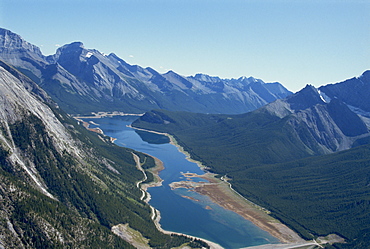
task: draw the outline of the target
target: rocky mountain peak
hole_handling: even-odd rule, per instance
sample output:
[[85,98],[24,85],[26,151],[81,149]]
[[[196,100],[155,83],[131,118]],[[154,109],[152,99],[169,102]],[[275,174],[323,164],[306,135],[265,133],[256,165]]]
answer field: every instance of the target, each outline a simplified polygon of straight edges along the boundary
[[76,41],[77,42],[73,42],[69,44],[67,44],[59,48],[58,50],[77,50],[75,49],[79,50],[84,48],[84,46],[82,42]]
[[193,78],[199,81],[208,82],[217,82],[221,80],[219,77],[215,76],[210,76],[205,74],[199,73],[194,76],[190,76]]
[[[73,73],[78,73],[81,66],[81,62],[86,61],[86,55],[88,55],[88,52],[84,47],[82,42],[73,42],[69,44],[67,44],[57,49],[56,55],[52,55],[48,57],[49,64],[50,63],[58,63],[64,67],[64,68]],[[90,57],[93,54],[91,53]]]
[[173,79],[177,79],[184,78],[175,72],[171,70],[170,70],[164,74],[163,73],[163,77],[164,77],[168,80]]
[[1,28],[0,29],[0,52],[2,53],[16,50],[17,51],[30,51],[42,57],[42,55],[41,51],[37,46],[33,45],[26,41],[20,36],[8,30]]
[[0,28],[0,59],[9,64],[15,67],[22,68],[26,69],[31,72],[38,77],[41,77],[43,68],[46,63],[45,58],[42,54],[41,50],[36,46],[26,41],[20,36],[8,30]]
[[83,43],[81,42],[73,42],[69,44],[67,44],[57,49],[57,51],[55,55],[56,58],[58,58],[62,56],[69,55],[80,55],[84,49]]
[[320,96],[319,92],[318,91],[314,86],[307,84],[303,89],[287,98],[287,102],[290,104],[290,108],[295,111],[299,110],[303,110],[313,106],[317,104],[323,104],[325,103]]
[[260,83],[265,84],[262,80],[254,78],[255,77],[247,77],[243,76],[239,78],[236,80],[244,84],[245,85],[247,85],[253,83],[258,83],[256,82]]
[[367,82],[370,82],[370,70],[366,70],[359,78],[361,80],[363,80]]
[[176,73],[172,70],[170,70],[163,75],[177,75],[177,73]]

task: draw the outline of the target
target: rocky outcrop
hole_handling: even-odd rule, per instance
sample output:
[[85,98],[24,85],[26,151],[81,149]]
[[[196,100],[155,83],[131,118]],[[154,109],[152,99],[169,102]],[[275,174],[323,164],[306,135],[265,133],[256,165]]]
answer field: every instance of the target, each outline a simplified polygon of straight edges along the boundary
[[[300,91],[284,99],[278,100],[263,107],[260,111],[266,111],[281,118],[286,118],[286,122],[291,128],[292,133],[299,138],[311,154],[326,154],[351,148],[354,142],[359,139],[369,135],[369,129],[361,116],[352,111],[343,101],[337,98],[330,99],[326,96],[322,98],[322,92],[311,85],[308,85]],[[346,98],[357,98],[349,94]],[[368,89],[370,82],[366,82]]]
[[43,68],[46,64],[45,58],[42,54],[40,49],[37,46],[33,45],[26,41],[20,36],[8,30],[0,28],[0,59],[16,67],[21,67],[32,71],[32,73],[41,78]]

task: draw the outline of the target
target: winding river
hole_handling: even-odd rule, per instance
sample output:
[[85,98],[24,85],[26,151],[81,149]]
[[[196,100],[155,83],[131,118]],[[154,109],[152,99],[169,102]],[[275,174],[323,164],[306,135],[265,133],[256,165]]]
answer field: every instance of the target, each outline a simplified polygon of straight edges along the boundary
[[[280,243],[277,239],[234,212],[225,209],[216,204],[211,202],[209,198],[183,188],[170,189],[169,183],[186,180],[182,173],[195,173],[199,175],[205,174],[196,164],[187,160],[185,154],[181,153],[176,146],[168,143],[149,143],[144,141],[133,128],[127,127],[138,117],[128,116],[115,116],[113,117],[96,118],[90,119],[84,118],[84,121],[92,123],[91,128],[98,127],[107,135],[116,138],[115,143],[120,146],[126,147],[149,154],[161,160],[164,164],[165,169],[160,172],[160,176],[163,180],[162,186],[149,188],[148,191],[152,197],[149,204],[160,211],[161,215],[160,225],[165,230],[186,234],[208,240],[216,243],[227,249],[233,249],[267,244]],[[198,178],[192,178],[192,181],[205,181],[204,179]]]

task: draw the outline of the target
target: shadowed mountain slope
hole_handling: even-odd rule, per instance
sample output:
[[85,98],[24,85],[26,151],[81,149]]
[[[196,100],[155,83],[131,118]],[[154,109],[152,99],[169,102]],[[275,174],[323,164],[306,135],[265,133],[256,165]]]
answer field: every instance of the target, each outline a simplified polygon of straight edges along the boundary
[[330,84],[320,87],[319,90],[331,99],[335,98],[339,99],[348,105],[352,109],[357,113],[370,117],[370,90],[368,82],[370,81],[370,70],[366,70],[360,77],[355,77],[336,84]]

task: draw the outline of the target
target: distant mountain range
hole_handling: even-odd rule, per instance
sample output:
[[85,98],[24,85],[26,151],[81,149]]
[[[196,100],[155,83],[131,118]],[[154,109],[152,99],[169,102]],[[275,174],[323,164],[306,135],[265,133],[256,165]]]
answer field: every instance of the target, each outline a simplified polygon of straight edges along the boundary
[[64,110],[70,113],[87,113],[97,111],[121,111],[135,113],[141,113],[154,109],[164,109],[176,111],[187,111],[205,113],[244,113],[258,108],[277,99],[286,97],[292,93],[279,83],[266,83],[259,79],[242,77],[238,79],[223,79],[202,74],[188,77],[182,76],[172,71],[162,74],[149,67],[145,68],[135,65],[130,65],[112,53],[107,56],[94,49],[86,49],[81,42],[76,42],[60,47],[54,55],[45,56],[41,53],[40,49],[24,40],[18,35],[8,30],[0,29],[0,59],[12,65],[27,75],[43,88]]
[[[312,155],[316,155],[327,154],[351,148],[354,145],[368,142],[370,122],[370,104],[368,96],[370,96],[370,71],[366,71],[360,77],[354,78],[335,84],[323,86],[317,89],[309,84],[300,91],[283,99],[279,99],[256,110],[250,113],[242,114],[237,116],[239,121],[245,116],[244,125],[252,123],[257,124],[262,120],[255,121],[256,116],[266,118],[269,123],[272,120],[278,122],[285,129],[289,128],[291,139],[296,147],[302,145],[301,151],[307,156]],[[156,115],[157,112],[147,112],[140,120],[150,123],[154,122],[159,129],[167,129],[171,127],[170,122],[165,122],[161,117]],[[201,127],[202,122],[193,122],[194,126]],[[289,157],[296,158],[300,153],[296,154],[292,153]],[[261,133],[256,130],[249,130],[257,135]],[[190,115],[182,112],[180,116],[186,117]],[[235,127],[243,124],[237,123],[230,126]],[[227,123],[233,123],[233,118]],[[161,128],[162,124],[168,124]],[[226,115],[220,115],[221,118]],[[184,129],[190,127],[181,127]],[[262,128],[257,125],[258,129]]]

